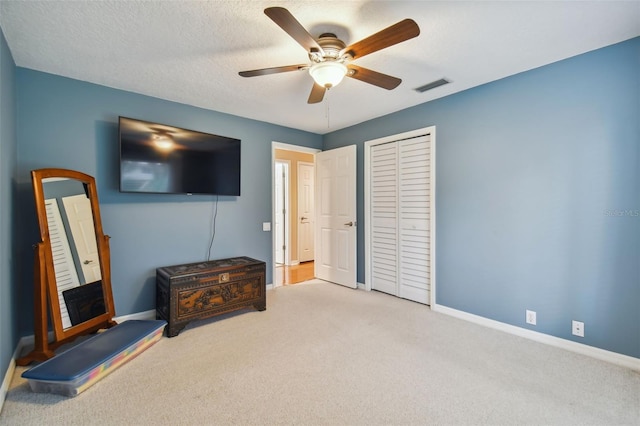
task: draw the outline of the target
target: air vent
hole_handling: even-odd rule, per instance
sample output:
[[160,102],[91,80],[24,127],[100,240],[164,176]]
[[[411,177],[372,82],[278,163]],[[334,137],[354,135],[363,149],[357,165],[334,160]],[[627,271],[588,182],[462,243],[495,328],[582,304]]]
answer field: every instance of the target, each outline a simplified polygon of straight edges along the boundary
[[437,80],[422,86],[414,89],[416,91],[421,93],[449,83],[451,82],[447,80],[443,78],[444,79]]

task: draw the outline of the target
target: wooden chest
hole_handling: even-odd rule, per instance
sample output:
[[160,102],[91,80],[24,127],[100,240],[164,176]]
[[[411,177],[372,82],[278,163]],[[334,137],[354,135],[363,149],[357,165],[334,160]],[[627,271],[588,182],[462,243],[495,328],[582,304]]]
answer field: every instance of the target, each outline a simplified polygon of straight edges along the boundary
[[238,257],[204,262],[164,267],[156,269],[156,317],[167,321],[167,337],[174,337],[191,321],[207,318],[246,307],[253,307],[259,311],[266,310],[265,263],[248,257]]

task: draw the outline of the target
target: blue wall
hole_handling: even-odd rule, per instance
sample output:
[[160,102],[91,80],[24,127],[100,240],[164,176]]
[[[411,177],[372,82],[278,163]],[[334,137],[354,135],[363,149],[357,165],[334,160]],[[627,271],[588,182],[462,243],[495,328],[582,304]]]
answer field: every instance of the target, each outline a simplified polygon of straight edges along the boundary
[[[358,143],[358,222],[363,223],[363,141],[429,126],[436,125],[437,151],[436,169],[437,223],[437,303],[469,313],[635,357],[640,355],[640,38],[601,49],[325,135],[324,149]],[[358,280],[364,283],[364,239],[361,226],[358,244]],[[571,320],[585,322],[585,338],[571,336]],[[537,311],[537,327],[525,324],[525,309]]]
[[[271,232],[262,232],[262,222],[271,221],[271,142],[275,141],[315,148],[321,148],[323,136],[166,101],[17,67],[18,155],[19,199],[24,222],[18,256],[23,264],[23,274],[20,286],[30,286],[23,291],[20,330],[22,334],[31,334],[33,321],[30,306],[32,273],[31,246],[38,238],[29,171],[49,166],[79,170],[96,177],[104,231],[110,236],[112,283],[116,311],[119,316],[155,309],[155,271],[156,267],[206,260],[208,253],[215,202],[215,196],[187,195],[125,194],[118,191],[118,115],[126,116],[242,139],[242,154],[241,197],[219,197],[215,239],[210,258],[246,255],[272,263]],[[272,281],[268,267],[267,283]]]
[[13,231],[15,222],[14,209],[14,176],[17,162],[16,147],[15,82],[15,65],[3,34],[0,29],[0,373],[0,384],[5,374],[5,368],[9,365],[18,340],[17,313],[19,309],[16,304],[14,285],[16,273],[14,267],[14,235]]

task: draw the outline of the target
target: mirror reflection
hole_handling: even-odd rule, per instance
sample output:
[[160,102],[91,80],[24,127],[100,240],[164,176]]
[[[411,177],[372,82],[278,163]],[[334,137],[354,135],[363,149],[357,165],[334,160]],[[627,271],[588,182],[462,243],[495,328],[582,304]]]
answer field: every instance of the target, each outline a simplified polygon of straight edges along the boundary
[[92,208],[85,183],[74,179],[64,178],[46,178],[42,180],[48,228],[50,238],[57,290],[63,330],[105,313],[105,307],[99,255],[95,232]]

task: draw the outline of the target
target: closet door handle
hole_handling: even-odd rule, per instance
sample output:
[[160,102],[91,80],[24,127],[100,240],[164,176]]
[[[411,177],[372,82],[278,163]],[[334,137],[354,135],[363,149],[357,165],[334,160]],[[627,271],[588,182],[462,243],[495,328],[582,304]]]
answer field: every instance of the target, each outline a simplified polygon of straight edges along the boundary
[[349,222],[348,222],[343,225],[348,226],[350,227],[354,225],[355,224],[351,221]]

